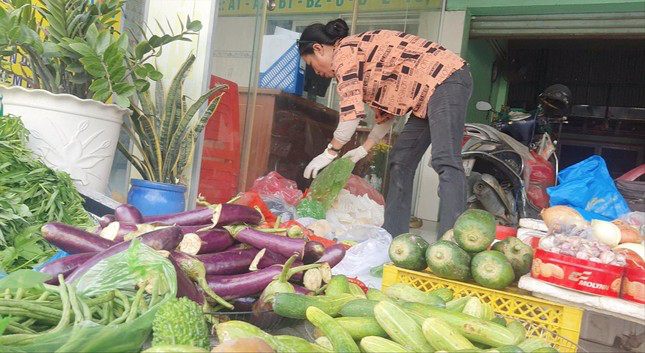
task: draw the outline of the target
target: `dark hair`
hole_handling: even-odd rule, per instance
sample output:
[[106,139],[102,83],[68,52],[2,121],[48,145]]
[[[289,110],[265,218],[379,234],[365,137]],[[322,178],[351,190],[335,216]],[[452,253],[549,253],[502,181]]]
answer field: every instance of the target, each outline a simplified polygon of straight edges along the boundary
[[315,23],[310,25],[305,28],[298,42],[300,56],[313,53],[313,44],[321,44],[334,45],[339,40],[345,37],[349,34],[349,28],[346,22],[340,18],[329,22],[325,26],[321,23]]

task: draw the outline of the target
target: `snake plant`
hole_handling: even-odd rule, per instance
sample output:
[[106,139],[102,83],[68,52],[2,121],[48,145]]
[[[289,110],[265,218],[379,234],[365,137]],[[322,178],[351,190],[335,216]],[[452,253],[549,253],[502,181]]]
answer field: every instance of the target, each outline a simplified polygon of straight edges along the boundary
[[[182,173],[186,166],[192,159],[194,153],[195,141],[211,116],[215,112],[227,86],[223,85],[218,85],[202,95],[189,105],[186,97],[183,93],[183,86],[188,73],[195,60],[195,56],[191,54],[178,70],[173,79],[166,93],[160,80],[155,83],[154,101],[149,90],[135,93],[136,100],[132,97],[130,107],[133,111],[128,124],[122,125],[129,135],[137,153],[131,153],[123,144],[119,143],[118,148],[142,176],[145,180],[173,184],[182,183]],[[198,114],[200,108],[212,97],[202,114]]]

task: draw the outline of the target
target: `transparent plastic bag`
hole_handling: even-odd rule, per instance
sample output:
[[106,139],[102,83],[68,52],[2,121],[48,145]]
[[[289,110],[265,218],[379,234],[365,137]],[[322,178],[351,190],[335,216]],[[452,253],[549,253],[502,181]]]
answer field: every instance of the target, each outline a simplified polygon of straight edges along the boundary
[[316,219],[325,219],[326,215],[325,214],[325,209],[323,205],[320,201],[308,197],[301,200],[301,202],[297,205],[296,210],[298,217],[310,217]]
[[284,201],[291,205],[296,205],[303,198],[303,193],[298,188],[296,182],[285,178],[275,171],[272,171],[265,176],[256,179],[250,191],[256,192],[261,195],[268,195],[266,196],[278,195],[282,197]]
[[635,228],[639,228],[645,225],[645,212],[637,211],[636,212],[632,212],[622,215],[619,219]]
[[350,227],[354,225],[360,225],[364,224],[378,226],[382,226],[384,222],[384,206],[379,204],[370,198],[365,194],[361,196],[357,196],[351,193],[347,190],[341,190],[336,200],[327,212],[327,218],[334,217],[341,224],[346,227]]
[[381,279],[375,277],[370,274],[370,270],[389,261],[388,249],[392,241],[392,236],[384,229],[377,226],[366,226],[353,227],[345,233],[346,239],[363,240],[358,244],[353,246],[347,250],[344,259],[332,269],[332,274],[342,274],[348,277],[356,277],[370,287],[380,288]]
[[350,177],[355,165],[349,158],[339,158],[330,164],[315,178],[310,187],[308,197],[319,201],[322,205],[324,211],[328,210],[336,199],[339,193],[346,185]]
[[[108,326],[86,321],[75,325],[70,321],[69,327],[61,331],[43,335],[29,345],[2,346],[0,351],[21,352],[110,352],[118,353],[125,352],[138,352],[149,336],[151,331],[153,318],[158,308],[171,298],[176,297],[176,273],[170,261],[160,255],[153,249],[142,244],[137,240],[126,250],[103,260],[94,266],[74,282],[79,296],[93,296],[116,289],[132,291],[140,281],[151,280],[158,281],[159,288],[167,289],[165,294],[152,306],[144,313],[132,320],[112,326]],[[150,299],[149,294],[144,296],[148,304]]]
[[365,195],[380,205],[384,205],[385,201],[383,195],[373,187],[364,179],[356,175],[352,174],[349,179],[344,188],[344,189],[349,191],[352,195],[361,196]]
[[281,221],[287,221],[296,219],[296,209],[292,204],[287,203],[279,194],[273,196],[265,195],[261,195],[262,199],[272,214],[277,217],[281,217]]

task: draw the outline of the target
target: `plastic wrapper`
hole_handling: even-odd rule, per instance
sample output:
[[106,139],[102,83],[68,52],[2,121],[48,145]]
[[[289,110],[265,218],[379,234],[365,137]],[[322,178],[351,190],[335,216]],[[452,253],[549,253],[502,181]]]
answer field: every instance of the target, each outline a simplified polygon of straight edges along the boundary
[[[322,204],[324,211],[328,210],[336,199],[339,193],[346,185],[350,177],[355,165],[349,158],[339,158],[330,164],[315,178],[310,187],[308,196],[312,199],[317,200]],[[299,212],[299,216],[303,216]]]
[[365,195],[380,205],[384,205],[385,201],[383,195],[369,184],[366,180],[356,175],[352,174],[349,179],[344,188],[344,189],[349,191],[352,195],[361,196]]
[[348,277],[356,277],[370,287],[381,288],[381,279],[371,275],[370,270],[375,267],[382,265],[390,261],[388,251],[390,245],[392,241],[392,236],[384,229],[374,226],[361,226],[350,229],[346,234],[347,239],[363,240],[359,244],[355,245],[348,249],[343,260],[332,269],[332,274],[342,274]]
[[365,194],[361,196],[352,195],[348,190],[341,190],[336,200],[327,212],[327,218],[333,218],[346,227],[350,227],[356,225],[367,225],[382,226],[384,222],[384,206],[379,204],[370,198]]
[[269,196],[274,195],[278,195],[284,199],[284,201],[291,205],[296,205],[303,198],[303,193],[298,188],[296,182],[285,178],[275,171],[272,171],[265,176],[256,179],[250,191],[256,192],[261,195],[265,195]]
[[631,212],[621,216],[619,219],[632,226],[633,227],[638,228],[644,226],[645,226],[645,212],[642,212],[638,211],[636,212]]
[[272,214],[277,217],[281,217],[281,221],[287,221],[296,219],[296,208],[292,205],[288,203],[279,195],[272,196],[266,195],[262,195],[262,199]]
[[301,200],[301,201],[296,208],[297,213],[298,217],[308,217],[316,219],[325,219],[326,215],[325,212],[325,208],[322,202],[315,200],[311,198],[307,197],[307,198]]
[[150,334],[154,316],[159,307],[177,294],[176,273],[170,261],[158,254],[155,250],[142,244],[138,241],[134,241],[129,249],[105,259],[98,263],[75,281],[79,296],[95,296],[115,289],[126,290],[133,290],[138,282],[148,280],[157,281],[159,287],[167,290],[165,294],[151,307],[144,313],[131,321],[111,326],[100,325],[93,322],[82,322],[56,333],[42,335],[31,345],[2,346],[0,351],[19,352],[110,352],[118,353],[127,352],[138,352]]

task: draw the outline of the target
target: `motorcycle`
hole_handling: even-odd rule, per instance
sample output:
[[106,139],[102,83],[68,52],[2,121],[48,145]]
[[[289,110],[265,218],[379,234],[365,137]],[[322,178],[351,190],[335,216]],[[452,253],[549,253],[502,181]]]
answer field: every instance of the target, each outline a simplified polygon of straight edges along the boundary
[[517,227],[521,218],[539,218],[539,214],[542,209],[549,206],[549,198],[546,189],[555,185],[558,168],[558,161],[555,152],[555,142],[550,139],[551,124],[555,121],[561,124],[566,121],[570,93],[558,87],[551,86],[540,95],[540,105],[533,113],[515,112],[505,109],[496,113],[488,102],[477,102],[476,109],[484,111],[488,111],[492,113],[491,125],[473,123],[465,125],[464,138],[462,145],[462,155],[468,190],[467,197],[468,208],[484,209],[493,214],[500,225]]

